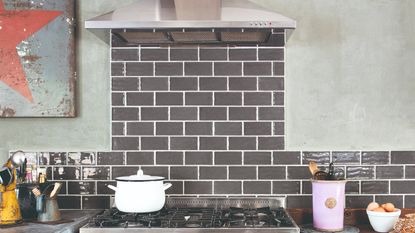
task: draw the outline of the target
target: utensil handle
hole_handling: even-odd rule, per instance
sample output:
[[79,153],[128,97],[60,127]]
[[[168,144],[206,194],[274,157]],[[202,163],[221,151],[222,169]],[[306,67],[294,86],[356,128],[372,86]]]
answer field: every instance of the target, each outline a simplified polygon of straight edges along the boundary
[[170,183],[167,183],[163,184],[164,191],[165,190],[166,190],[172,186],[172,184]]
[[107,185],[107,187],[115,191],[117,191],[117,187],[116,187],[112,185]]

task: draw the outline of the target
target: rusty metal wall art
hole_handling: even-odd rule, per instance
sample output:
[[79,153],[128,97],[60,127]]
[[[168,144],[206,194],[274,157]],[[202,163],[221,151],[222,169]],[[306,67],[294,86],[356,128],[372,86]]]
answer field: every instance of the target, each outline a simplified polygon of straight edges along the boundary
[[0,118],[17,117],[75,117],[75,82],[76,78],[75,61],[74,30],[74,0],[0,0]]

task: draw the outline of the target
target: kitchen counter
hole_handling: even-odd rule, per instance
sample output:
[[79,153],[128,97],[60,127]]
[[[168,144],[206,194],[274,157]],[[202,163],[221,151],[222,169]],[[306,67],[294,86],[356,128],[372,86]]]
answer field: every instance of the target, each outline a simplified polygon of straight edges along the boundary
[[[365,209],[345,209],[345,224],[347,225],[354,226],[360,229],[360,233],[375,233],[375,232],[370,225]],[[312,222],[312,209],[288,209],[288,211],[298,225],[311,224]],[[411,213],[415,213],[415,209],[401,209],[401,217],[403,217],[407,214]]]
[[25,222],[20,226],[5,228],[0,228],[0,232],[15,233],[71,233],[75,233],[79,232],[79,228],[87,223],[90,218],[101,212],[100,210],[62,210],[61,215],[63,219],[74,220],[74,221],[68,223],[64,223],[56,225],[51,225],[35,223]]

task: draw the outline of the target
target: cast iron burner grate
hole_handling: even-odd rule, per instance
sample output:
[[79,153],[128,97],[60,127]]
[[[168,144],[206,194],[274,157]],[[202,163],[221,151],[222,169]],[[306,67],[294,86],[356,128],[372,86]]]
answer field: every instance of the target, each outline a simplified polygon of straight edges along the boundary
[[193,233],[191,232],[206,233],[218,232],[225,233],[249,233],[253,232],[264,233],[298,233],[301,231],[289,215],[284,208],[284,200],[282,197],[232,198],[214,198],[168,197],[164,208],[159,211],[150,213],[128,213],[122,212],[115,208],[108,209],[101,214],[95,217],[85,226],[80,229],[80,233],[119,233],[117,232],[130,233],[144,232],[147,233],[161,233],[174,231],[176,233]]
[[228,209],[202,208],[164,208],[157,212],[141,214],[137,213],[124,213],[115,208],[104,211],[104,213],[93,218],[93,224],[97,227],[146,228],[261,228],[284,227],[294,227],[293,223],[283,208],[278,208],[272,211],[269,207],[254,209],[248,209],[232,207]]

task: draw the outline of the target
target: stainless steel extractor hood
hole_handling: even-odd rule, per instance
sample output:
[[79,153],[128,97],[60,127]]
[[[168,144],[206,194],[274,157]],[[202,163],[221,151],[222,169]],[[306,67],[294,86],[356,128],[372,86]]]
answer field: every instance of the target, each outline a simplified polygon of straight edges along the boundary
[[[137,2],[128,6],[119,8],[111,12],[85,21],[85,28],[104,29],[143,29],[133,33],[129,32],[119,33],[120,36],[130,43],[144,43],[148,42],[167,43],[190,43],[245,42],[265,42],[269,37],[270,29],[294,29],[296,26],[296,21],[270,10],[265,9],[254,3],[248,0],[137,0]],[[238,31],[226,30],[234,28],[243,29]],[[203,29],[215,29],[210,31],[203,31]],[[163,34],[157,29],[164,29]],[[153,29],[157,30],[153,32],[147,30]],[[177,29],[185,29],[187,30],[181,31]]]

